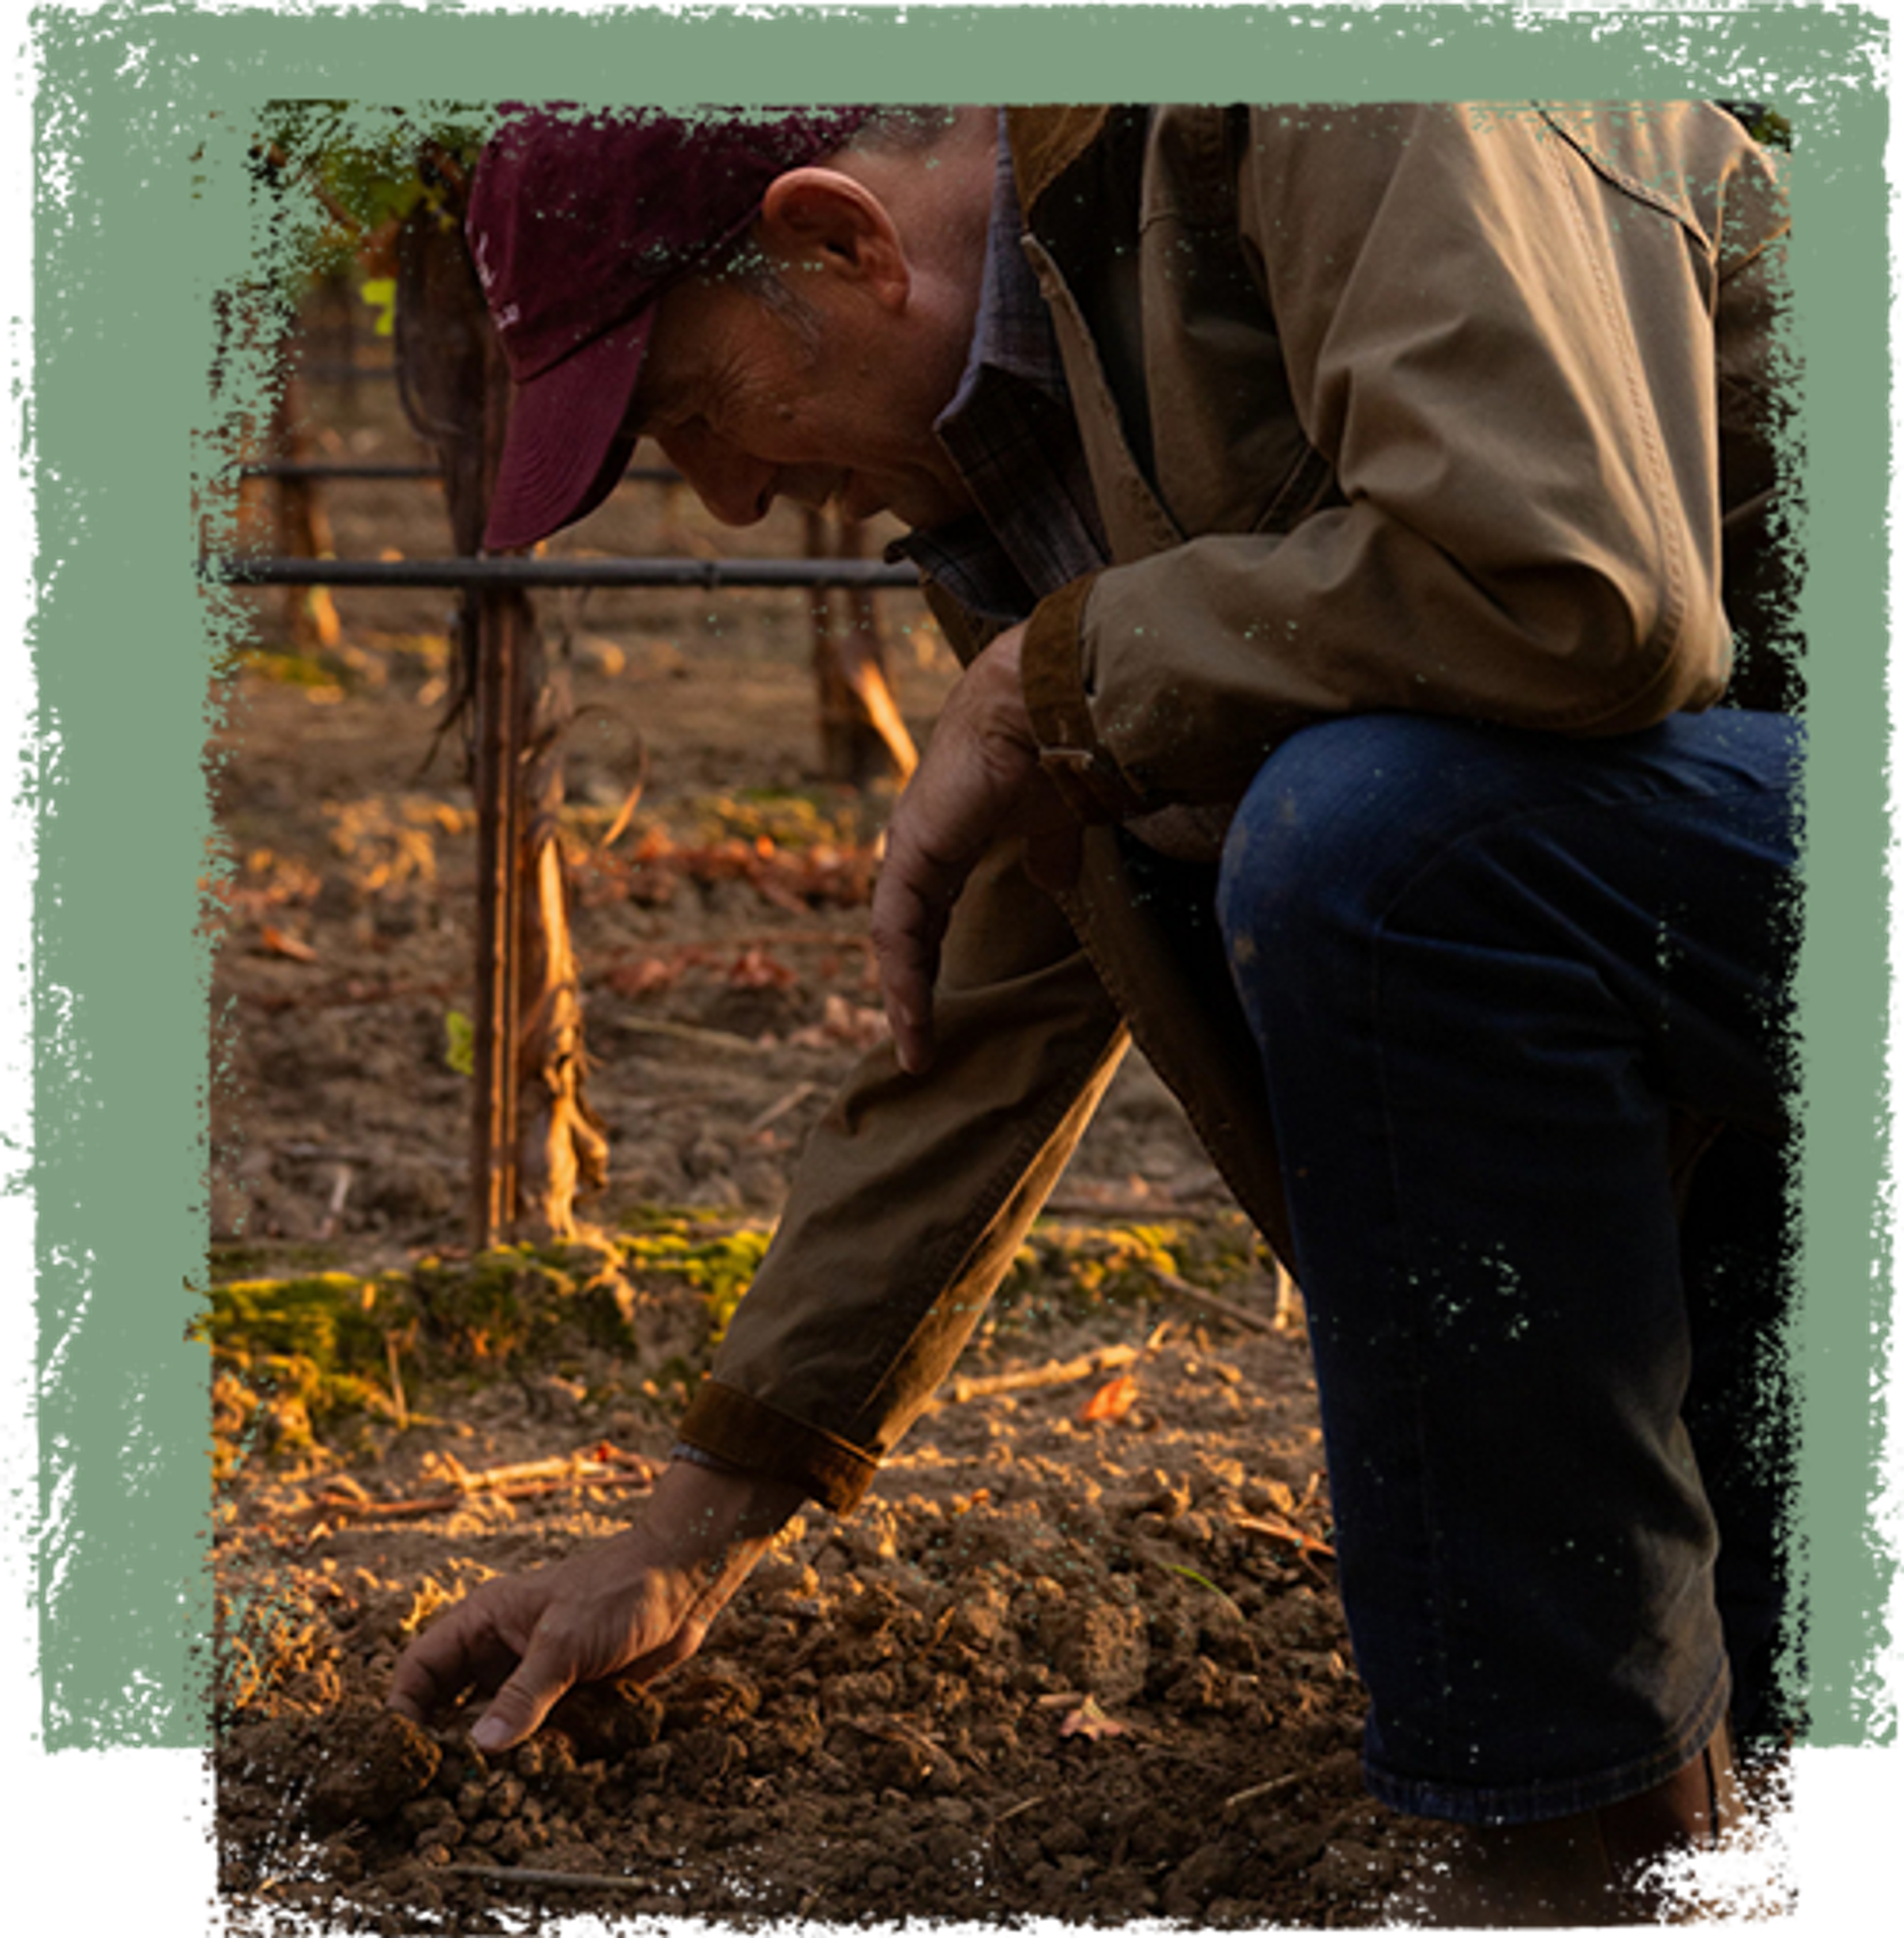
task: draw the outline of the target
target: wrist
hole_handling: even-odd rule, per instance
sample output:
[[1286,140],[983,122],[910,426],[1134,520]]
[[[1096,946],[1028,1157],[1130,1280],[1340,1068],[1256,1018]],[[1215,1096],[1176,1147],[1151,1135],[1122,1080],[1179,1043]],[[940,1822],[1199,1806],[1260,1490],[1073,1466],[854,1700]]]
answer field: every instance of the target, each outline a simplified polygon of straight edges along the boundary
[[748,1564],[800,1506],[805,1495],[799,1485],[700,1458],[676,1457],[671,1460],[655,1487],[640,1527],[665,1552],[671,1563],[700,1578],[712,1580],[742,1555]]
[[1143,813],[1146,804],[1098,736],[1084,671],[1083,619],[1096,575],[1082,577],[1043,601],[1022,630],[1018,667],[1020,688],[1042,769],[1077,819],[1087,824],[1121,821]]

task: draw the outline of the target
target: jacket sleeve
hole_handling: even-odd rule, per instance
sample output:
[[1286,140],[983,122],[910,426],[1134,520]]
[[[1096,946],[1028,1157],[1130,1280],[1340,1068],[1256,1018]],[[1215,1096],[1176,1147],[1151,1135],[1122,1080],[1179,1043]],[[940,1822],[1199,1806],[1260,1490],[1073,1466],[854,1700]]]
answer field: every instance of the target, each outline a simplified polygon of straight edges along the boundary
[[887,1454],[951,1368],[1114,1072],[1127,1040],[1116,1012],[1058,910],[1022,873],[1013,845],[991,857],[967,889],[954,917],[936,996],[937,1049],[930,1073],[909,1078],[885,1046],[862,1060],[805,1150],[776,1237],[680,1426],[685,1441],[730,1464],[800,1483],[813,1498],[841,1512],[854,1506]]
[[[1714,328],[1719,238],[1707,232],[1741,147],[1714,127],[1689,146],[1675,109],[1631,111],[1609,129],[1587,118],[1426,107],[1252,111],[1232,155],[1234,238],[1261,296],[1262,354],[1281,359],[1312,477],[1319,460],[1333,481],[1293,514],[1271,479],[1259,529],[1201,535],[1081,581],[1039,609],[1026,639],[1026,696],[1059,782],[1101,819],[1165,801],[1234,800],[1278,740],[1310,718],[1359,710],[1419,710],[1579,736],[1634,730],[1721,696],[1732,653],[1722,596]],[[1170,361],[1196,353],[1170,299],[1167,208],[1146,208],[1144,347],[1152,446],[1168,447]]]

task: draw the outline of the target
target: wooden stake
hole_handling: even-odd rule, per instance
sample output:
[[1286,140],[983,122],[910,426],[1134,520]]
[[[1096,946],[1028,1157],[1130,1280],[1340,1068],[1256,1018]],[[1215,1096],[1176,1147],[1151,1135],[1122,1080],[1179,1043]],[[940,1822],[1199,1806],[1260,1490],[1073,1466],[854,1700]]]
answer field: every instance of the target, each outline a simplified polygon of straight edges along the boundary
[[[565,877],[556,824],[563,794],[560,750],[567,706],[566,686],[548,676],[530,597],[519,586],[470,587],[458,613],[472,716],[471,777],[478,810],[477,902],[469,1232],[477,1250],[512,1238],[528,1216],[558,1241],[575,1236],[574,1199],[580,1187],[605,1181],[607,1144],[585,1100],[579,973],[566,918]],[[439,451],[454,548],[463,556],[479,552],[508,420],[512,393],[506,364],[489,320],[460,223],[427,202],[407,216],[397,235],[397,361],[406,413]],[[463,187],[453,158],[432,153],[425,166],[454,205]]]
[[521,1021],[516,937],[519,925],[518,854],[521,839],[518,774],[522,753],[518,735],[516,600],[502,591],[482,591],[465,596],[464,623],[472,629],[478,672],[474,785],[478,802],[476,988],[474,1031],[475,1107],[472,1125],[472,1243],[479,1250],[512,1235],[518,1207],[517,1056]]
[[[314,483],[307,478],[285,475],[274,480],[273,500],[278,554],[281,556],[313,559],[329,556],[335,551],[331,530]],[[329,590],[323,586],[286,588],[284,606],[284,622],[293,652],[335,651],[342,642],[342,624]],[[275,458],[294,463],[309,455],[305,429],[308,413],[302,381],[293,372],[287,375],[277,400],[272,422],[272,451]]]

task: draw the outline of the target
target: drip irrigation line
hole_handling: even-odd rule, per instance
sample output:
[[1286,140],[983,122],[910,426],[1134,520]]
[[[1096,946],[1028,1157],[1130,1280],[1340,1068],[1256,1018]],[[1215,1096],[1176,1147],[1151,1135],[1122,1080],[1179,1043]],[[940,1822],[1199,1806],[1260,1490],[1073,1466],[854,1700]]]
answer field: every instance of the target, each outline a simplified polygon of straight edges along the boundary
[[869,589],[917,588],[919,576],[911,564],[890,565],[880,560],[616,558],[463,557],[372,560],[211,556],[200,559],[201,577],[230,585],[470,588],[512,586],[533,589],[560,588],[692,588],[712,591],[741,588],[810,589],[838,586]]
[[[362,463],[282,460],[242,464],[236,467],[242,477],[316,481],[351,479],[441,480],[441,466],[433,463]],[[670,466],[633,466],[624,473],[624,480],[663,484],[682,482],[681,475]]]

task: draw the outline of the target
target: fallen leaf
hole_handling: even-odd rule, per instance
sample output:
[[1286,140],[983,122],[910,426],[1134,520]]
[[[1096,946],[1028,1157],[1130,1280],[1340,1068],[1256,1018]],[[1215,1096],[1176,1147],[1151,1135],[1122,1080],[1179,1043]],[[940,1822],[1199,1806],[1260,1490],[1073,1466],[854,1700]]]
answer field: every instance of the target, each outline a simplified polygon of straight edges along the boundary
[[1234,1517],[1231,1524],[1237,1529],[1289,1543],[1305,1553],[1332,1560],[1335,1558],[1334,1548],[1279,1516],[1265,1515]]
[[727,979],[730,985],[736,988],[785,989],[794,986],[799,980],[795,973],[761,947],[755,946],[747,948],[727,970]]
[[1094,1393],[1081,1408],[1077,1417],[1081,1422],[1116,1421],[1128,1413],[1138,1396],[1138,1381],[1134,1375],[1127,1373],[1118,1375]]
[[311,963],[318,960],[316,951],[308,944],[269,924],[261,928],[260,943],[266,952],[298,961]]
[[679,980],[690,964],[686,955],[667,959],[651,957],[617,964],[609,970],[604,980],[616,994],[632,998],[670,989]]
[[1127,1726],[1105,1714],[1092,1697],[1086,1695],[1079,1706],[1064,1718],[1058,1729],[1061,1738],[1080,1735],[1093,1742],[1127,1733]]
[[791,1046],[824,1048],[838,1046],[866,1048],[884,1040],[890,1032],[883,1010],[854,1004],[834,992],[824,997],[821,1021],[791,1032],[786,1040]]

